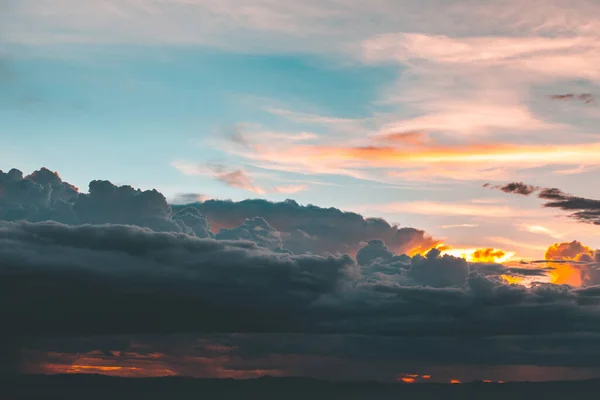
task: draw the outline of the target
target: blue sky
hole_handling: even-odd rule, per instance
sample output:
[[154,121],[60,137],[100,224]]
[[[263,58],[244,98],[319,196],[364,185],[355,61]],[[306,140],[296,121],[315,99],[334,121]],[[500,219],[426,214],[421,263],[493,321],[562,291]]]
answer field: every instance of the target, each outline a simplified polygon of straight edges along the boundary
[[[1,170],[17,167],[26,173],[43,166],[60,172],[64,179],[85,190],[90,179],[105,179],[142,188],[157,188],[172,200],[180,193],[196,193],[215,198],[240,199],[258,197],[337,207],[424,229],[455,247],[500,247],[524,257],[539,257],[553,241],[578,239],[593,247],[600,247],[596,227],[576,223],[554,211],[541,209],[536,198],[519,198],[482,188],[482,184],[522,180],[545,187],[554,186],[581,196],[598,196],[595,186],[587,183],[598,177],[598,103],[578,100],[577,95],[597,93],[600,76],[597,69],[600,29],[591,15],[598,11],[596,3],[583,1],[563,19],[560,1],[547,9],[519,4],[479,4],[468,1],[380,2],[369,7],[359,2],[273,2],[139,1],[78,2],[73,0],[45,2],[6,1],[0,46],[0,134],[3,139]],[[574,93],[572,99],[552,100],[552,95]],[[236,181],[226,177],[237,170]]]

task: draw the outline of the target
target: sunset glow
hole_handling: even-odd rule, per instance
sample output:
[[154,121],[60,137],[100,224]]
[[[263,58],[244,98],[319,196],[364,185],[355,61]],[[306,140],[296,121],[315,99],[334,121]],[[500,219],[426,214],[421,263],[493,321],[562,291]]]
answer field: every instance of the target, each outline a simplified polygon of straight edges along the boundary
[[[600,393],[600,0],[0,0],[0,385],[16,382],[27,393],[57,389],[86,398],[94,383],[154,388],[159,397],[170,385],[208,398],[231,398],[234,392],[250,398],[273,397],[261,389],[270,387],[282,398],[332,388],[331,398],[361,395],[359,387],[387,389],[386,397],[450,399],[480,393],[508,394],[509,400],[553,397],[544,395],[542,387],[562,387],[559,381],[590,380],[565,391],[550,392],[567,398],[588,384]],[[369,381],[338,397],[333,391]],[[211,386],[215,393],[191,387]]]
[[463,258],[470,262],[495,263],[501,263],[509,261],[515,254],[515,252],[499,250],[499,249],[488,248],[478,249],[473,248],[469,249],[462,249],[450,248],[452,249],[443,250],[441,253]]

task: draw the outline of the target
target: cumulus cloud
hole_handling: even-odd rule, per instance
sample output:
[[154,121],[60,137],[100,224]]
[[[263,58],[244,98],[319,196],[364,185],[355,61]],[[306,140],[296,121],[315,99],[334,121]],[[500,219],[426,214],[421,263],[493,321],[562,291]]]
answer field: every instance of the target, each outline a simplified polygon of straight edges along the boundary
[[246,219],[242,225],[231,229],[223,229],[216,235],[216,239],[225,240],[246,240],[256,243],[260,246],[267,248],[271,250],[281,249],[282,245],[281,234],[269,225],[267,221],[260,217],[253,217],[255,218]]
[[[323,208],[311,205],[301,206],[293,200],[277,203],[260,200],[250,200],[239,202],[206,199],[199,203],[197,194],[188,194],[180,198],[178,203],[193,199],[193,204],[170,205],[162,194],[154,189],[144,191],[127,186],[117,186],[108,181],[96,180],[89,183],[89,193],[79,193],[77,188],[62,180],[58,174],[43,168],[27,176],[15,169],[5,173],[0,172],[0,218],[9,221],[25,220],[34,222],[50,220],[70,224],[123,224],[144,227],[160,232],[181,232],[204,238],[217,234],[218,239],[227,237],[254,241],[269,248],[279,247],[275,242],[281,241],[284,248],[298,254],[302,253],[325,254],[346,253],[355,254],[362,243],[377,239],[382,240],[396,252],[425,251],[438,243],[423,231],[413,228],[392,226],[382,219],[365,218],[358,214],[343,212],[334,208]],[[280,238],[271,243],[265,237],[256,234],[259,224],[250,228],[248,224],[263,220],[270,236]],[[281,187],[282,192],[299,190],[294,187]]]
[[582,244],[581,242],[575,240],[571,242],[556,243],[550,246],[545,253],[545,260],[562,260],[585,261],[591,261],[591,257],[596,253],[592,249]]
[[[196,208],[212,222],[213,226],[230,228],[243,224],[246,219],[258,216],[267,221],[271,227],[280,232],[284,247],[295,253],[310,252],[316,254],[337,253],[335,252],[355,254],[362,243],[372,240],[381,240],[394,251],[400,254],[419,251],[425,251],[439,243],[421,230],[391,225],[381,218],[366,218],[356,213],[346,212],[333,208],[323,208],[313,205],[303,206],[292,200],[276,203],[257,199],[238,202],[215,200],[210,200],[200,203],[188,205]],[[180,206],[174,206],[175,211]]]
[[58,174],[43,168],[29,175],[24,177],[22,172],[14,168],[5,173],[0,170],[0,219],[9,220],[15,220],[22,219],[34,221],[42,221],[48,219],[58,219],[73,222],[73,217],[70,204],[78,197],[77,188],[61,180]]
[[371,240],[357,252],[356,259],[357,263],[363,267],[364,274],[372,274],[378,272],[389,275],[402,274],[411,266],[411,257],[404,254],[402,255],[397,255],[388,248],[382,240]]
[[433,248],[425,256],[417,255],[412,259],[412,266],[410,270],[411,276],[419,283],[426,286],[438,287],[459,286],[464,285],[466,279],[470,272],[469,265],[465,259],[447,255],[440,256],[440,250]]

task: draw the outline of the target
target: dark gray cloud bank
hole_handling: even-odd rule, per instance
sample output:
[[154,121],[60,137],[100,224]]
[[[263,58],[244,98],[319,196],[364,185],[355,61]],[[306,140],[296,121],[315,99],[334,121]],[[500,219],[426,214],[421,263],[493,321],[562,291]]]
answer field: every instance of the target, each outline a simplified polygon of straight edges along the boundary
[[[18,170],[0,174],[0,317],[5,345],[0,350],[8,360],[18,338],[60,336],[173,334],[178,333],[270,335],[271,346],[289,342],[289,337],[304,338],[290,347],[295,355],[321,355],[362,360],[389,359],[377,343],[389,343],[390,354],[406,354],[405,363],[456,364],[530,364],[563,365],[600,367],[600,358],[589,356],[584,347],[569,343],[575,336],[595,339],[600,327],[600,286],[576,288],[542,283],[529,288],[503,283],[499,276],[506,273],[530,275],[538,271],[506,267],[498,264],[468,263],[463,259],[441,254],[435,249],[413,257],[401,254],[408,248],[436,243],[421,230],[391,226],[384,221],[293,202],[274,203],[258,200],[242,202],[210,201],[172,208],[158,191],[140,191],[127,186],[117,187],[106,181],[92,181],[86,195],[45,169],[24,177]],[[317,340],[315,335],[336,335],[344,338],[338,349],[324,350]],[[545,352],[539,343],[563,343],[560,357]],[[210,229],[212,223],[226,227],[214,236]],[[105,337],[85,345],[100,348]],[[355,259],[342,252],[358,250]],[[489,352],[475,353],[488,347]]]

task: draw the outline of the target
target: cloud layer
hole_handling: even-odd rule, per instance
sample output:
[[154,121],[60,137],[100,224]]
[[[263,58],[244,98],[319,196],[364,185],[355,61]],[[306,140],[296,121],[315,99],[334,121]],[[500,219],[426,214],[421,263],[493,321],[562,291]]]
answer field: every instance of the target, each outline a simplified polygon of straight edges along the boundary
[[[490,262],[468,262],[462,258],[441,254],[437,243],[416,229],[391,226],[384,221],[314,206],[301,206],[294,202],[274,203],[258,200],[242,202],[210,201],[171,208],[157,191],[139,191],[127,186],[117,187],[106,181],[92,181],[89,193],[83,194],[46,169],[32,174],[31,179],[14,170],[2,175],[2,212],[5,220],[0,223],[0,273],[2,277],[1,303],[12,305],[0,309],[0,318],[6,323],[0,348],[6,357],[19,338],[43,337],[47,335],[135,335],[188,333],[303,335],[310,342],[312,335],[357,335],[368,338],[379,337],[404,349],[396,340],[411,342],[423,350],[431,346],[450,349],[457,340],[469,339],[482,345],[491,343],[504,351],[519,342],[529,350],[514,363],[556,362],[531,350],[534,338],[583,336],[600,329],[597,308],[600,296],[592,278],[585,281],[591,286],[577,287],[538,283],[527,286],[506,284],[505,276],[538,277],[548,272],[531,265],[507,266]],[[595,253],[579,243],[552,246],[547,257],[555,262],[574,259],[589,266],[595,262]],[[572,348],[567,359],[574,364],[592,362]],[[431,363],[448,363],[449,352],[427,357]],[[498,255],[492,249],[480,249],[479,260]],[[294,351],[305,356],[317,351],[304,344]],[[214,234],[210,231],[212,221],[220,226],[233,225]],[[424,250],[412,257],[402,253],[415,248]],[[339,253],[356,248],[356,259]],[[470,363],[474,358],[465,355],[459,362]],[[482,362],[493,364],[494,352]],[[97,350],[102,340],[89,345]]]

